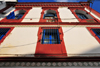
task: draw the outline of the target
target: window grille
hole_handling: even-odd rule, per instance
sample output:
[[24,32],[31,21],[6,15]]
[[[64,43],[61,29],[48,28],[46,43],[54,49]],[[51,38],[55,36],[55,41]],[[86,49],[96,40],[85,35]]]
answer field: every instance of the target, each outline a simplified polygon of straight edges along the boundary
[[100,29],[92,29],[92,30],[98,37],[100,40]]
[[59,32],[58,29],[43,29],[42,42],[42,44],[60,44]]
[[44,14],[44,17],[42,18],[47,19],[55,19],[53,18],[57,17],[57,15],[52,13],[47,13],[49,14]]
[[11,28],[0,28],[0,41],[2,39],[9,30]]
[[84,14],[76,13],[79,18],[82,19],[88,19]]

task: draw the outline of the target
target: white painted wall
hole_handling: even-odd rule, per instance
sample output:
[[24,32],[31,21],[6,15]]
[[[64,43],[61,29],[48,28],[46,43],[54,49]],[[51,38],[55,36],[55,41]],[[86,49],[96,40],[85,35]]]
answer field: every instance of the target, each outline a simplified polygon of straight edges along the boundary
[[62,22],[80,22],[76,19],[74,18],[76,18],[68,8],[69,7],[59,7],[58,12],[59,10],[60,19],[61,17]]
[[0,14],[0,20],[1,20],[10,14],[10,12],[14,11],[16,9],[13,7],[11,7],[4,11],[6,14]]
[[[100,44],[98,42],[91,34],[85,27],[62,27],[64,34],[64,40],[67,52],[68,56],[97,56],[95,55],[77,55],[80,54],[86,54],[93,53],[91,54],[96,53],[100,53]],[[99,55],[100,57],[100,54],[96,54]]]
[[[39,22],[42,10],[42,8],[40,7],[33,7],[28,13],[25,17],[27,19],[23,19],[22,23],[23,22]],[[29,19],[34,18],[31,20]]]
[[[37,41],[37,39],[38,27],[15,27],[13,30],[5,39],[1,44],[0,47],[0,54],[30,54],[34,54],[35,52]],[[11,55],[5,55],[8,56],[13,56]],[[8,48],[3,48],[3,47],[7,47]],[[14,46],[16,47],[13,47]],[[0,55],[1,56],[3,55]]]
[[[98,42],[91,34],[86,28],[87,27],[73,27],[69,26],[71,27],[62,27],[64,35],[64,41],[66,49],[68,56],[69,57],[73,56],[100,56],[99,54],[97,54],[96,53],[99,53],[100,53],[100,44]],[[15,27],[13,30],[5,39],[1,44],[0,47],[0,54],[34,54],[36,49],[36,47],[38,36],[37,37],[38,29],[40,27],[33,27],[29,26],[31,27]],[[14,55],[0,55],[1,56],[16,56]],[[94,53],[96,54],[96,55],[94,55]],[[93,55],[91,55],[92,53]],[[16,47],[13,47],[14,46]]]
[[90,12],[90,14],[94,16],[96,18],[100,20],[100,17],[99,17],[91,11],[91,13],[89,9],[85,8],[86,11],[89,12]]

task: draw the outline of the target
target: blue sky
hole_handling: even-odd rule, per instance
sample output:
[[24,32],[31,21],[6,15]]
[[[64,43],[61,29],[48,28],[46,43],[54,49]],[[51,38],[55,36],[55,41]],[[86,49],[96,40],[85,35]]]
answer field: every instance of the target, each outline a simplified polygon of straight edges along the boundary
[[[20,2],[77,2],[84,1],[88,1],[86,0],[17,0]],[[92,8],[100,13],[100,0],[94,0]],[[12,1],[13,1],[14,0],[12,0]],[[91,5],[90,6],[91,8]]]

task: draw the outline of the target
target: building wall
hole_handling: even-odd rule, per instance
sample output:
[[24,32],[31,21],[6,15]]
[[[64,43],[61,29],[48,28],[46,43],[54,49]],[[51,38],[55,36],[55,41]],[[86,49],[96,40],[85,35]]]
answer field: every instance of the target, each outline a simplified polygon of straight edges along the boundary
[[68,8],[69,7],[59,7],[58,12],[59,10],[60,19],[61,17],[62,22],[79,22],[76,18],[71,12]]
[[[38,27],[15,27],[12,31],[5,39],[1,44],[0,47],[0,54],[33,54],[35,53],[35,50],[37,41],[37,37]],[[0,55],[1,56],[3,55]]]
[[[73,56],[93,56],[95,55],[94,54],[99,53],[100,53],[100,45],[99,43],[86,28],[86,27],[62,27],[63,32],[64,36],[63,35],[64,43],[66,51],[68,57]],[[36,48],[38,37],[38,33],[39,27],[15,27],[12,31],[5,39],[1,44],[0,47],[0,54],[35,54],[36,50]],[[17,56],[15,55],[0,55],[1,56]],[[100,55],[96,55],[94,56],[100,56]]]
[[[33,7],[28,13],[25,17],[25,20],[24,18],[22,22],[39,22],[42,10],[42,8],[40,7]],[[31,19],[31,20],[30,21],[30,19]]]
[[91,55],[89,54],[100,53],[100,49],[98,48],[100,48],[100,44],[98,42],[95,38],[95,37],[92,36],[90,32],[89,34],[89,31],[85,28],[87,27],[73,27],[75,28],[71,27],[62,27],[64,34],[64,38],[63,36],[65,44],[68,56],[93,56],[95,55]]

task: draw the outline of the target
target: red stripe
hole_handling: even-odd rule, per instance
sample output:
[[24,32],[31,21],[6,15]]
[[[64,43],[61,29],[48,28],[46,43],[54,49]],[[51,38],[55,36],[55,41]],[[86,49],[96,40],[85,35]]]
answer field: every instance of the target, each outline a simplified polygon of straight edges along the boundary
[[[25,17],[29,11],[31,9],[27,9],[25,8],[24,10],[24,7],[23,10],[27,11],[25,13],[21,19],[7,19],[6,17],[0,21],[1,22],[7,22],[10,23],[8,22],[13,23],[19,23],[17,22],[21,23],[21,22]],[[20,7],[19,9],[15,9],[14,12],[20,10],[22,10],[22,7],[21,9]]]

